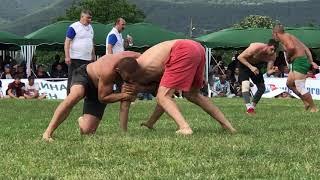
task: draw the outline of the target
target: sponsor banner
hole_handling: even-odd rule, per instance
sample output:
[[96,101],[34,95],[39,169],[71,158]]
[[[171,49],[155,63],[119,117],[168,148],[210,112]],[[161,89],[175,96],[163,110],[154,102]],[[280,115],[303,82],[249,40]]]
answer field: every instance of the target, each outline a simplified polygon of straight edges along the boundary
[[[288,88],[286,85],[287,78],[264,78],[265,82],[266,90],[263,96],[261,97],[267,98],[271,98],[276,96],[284,92],[287,92],[294,97],[298,98],[299,97],[290,90]],[[307,79],[306,82],[306,87],[307,89],[315,100],[320,100],[320,80],[312,79]],[[257,89],[255,86],[251,89],[253,94],[254,93],[255,93]]]
[[[64,99],[66,96],[67,80],[59,81],[49,81],[41,79],[35,79],[35,83],[38,83],[39,85],[40,90],[40,94],[46,94],[48,99]],[[272,98],[284,92],[287,92],[294,97],[298,98],[291,90],[290,91],[286,85],[287,78],[264,78],[265,82],[266,90],[263,96],[261,97],[266,98]],[[320,80],[312,79],[307,79],[306,83],[306,87],[307,89],[315,100],[320,100]],[[2,83],[2,92],[5,96],[5,91],[7,90],[8,84],[14,81],[13,79],[1,79]],[[251,90],[253,94],[256,92],[257,88],[255,86],[251,88]],[[29,83],[27,79],[22,79],[21,81],[25,83]]]
[[[35,79],[35,83],[38,83],[40,89],[39,92],[41,94],[45,94],[47,95],[47,99],[62,99],[66,98],[67,81],[66,80],[58,81],[49,81],[41,79]],[[1,79],[2,85],[2,92],[5,96],[8,85],[8,84],[14,81],[14,79]],[[26,79],[21,79],[22,82],[26,84],[28,83],[28,80]]]

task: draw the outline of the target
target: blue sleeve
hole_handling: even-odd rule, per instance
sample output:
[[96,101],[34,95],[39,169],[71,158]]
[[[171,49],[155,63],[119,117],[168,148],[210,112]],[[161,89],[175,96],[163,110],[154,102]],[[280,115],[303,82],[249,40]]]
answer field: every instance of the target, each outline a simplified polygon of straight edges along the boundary
[[114,46],[116,44],[117,40],[117,38],[115,34],[113,34],[109,35],[109,38],[107,39],[107,43],[113,45]]
[[67,31],[66,36],[67,37],[71,39],[73,39],[75,37],[76,33],[74,29],[74,27],[73,29],[70,25]]

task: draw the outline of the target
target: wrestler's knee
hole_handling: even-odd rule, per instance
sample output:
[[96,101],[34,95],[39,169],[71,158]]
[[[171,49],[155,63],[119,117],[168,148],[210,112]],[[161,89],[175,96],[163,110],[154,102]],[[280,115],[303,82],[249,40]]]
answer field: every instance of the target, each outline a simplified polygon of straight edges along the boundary
[[264,93],[266,89],[265,84],[263,83],[259,83],[257,86],[259,92],[260,92]]
[[93,129],[80,127],[80,134],[83,135],[90,135],[95,134],[96,130],[97,129]]
[[249,92],[250,90],[250,81],[246,80],[245,80],[244,81],[243,80],[241,84],[242,86],[242,92]]
[[166,96],[162,96],[164,95],[158,93],[156,97],[156,101],[158,104],[162,104],[165,97]]
[[295,85],[294,84],[293,82],[289,81],[288,82],[287,80],[286,85],[289,89],[293,89]]
[[304,79],[302,80],[295,80],[295,86],[297,90],[301,95],[305,95],[306,94],[309,92],[305,87],[305,81],[307,80]]
[[84,135],[88,135],[93,134],[95,133],[98,126],[98,123],[96,122],[91,121],[93,120],[88,119],[86,120],[82,115],[80,118],[79,116],[78,122],[79,124],[80,134]]

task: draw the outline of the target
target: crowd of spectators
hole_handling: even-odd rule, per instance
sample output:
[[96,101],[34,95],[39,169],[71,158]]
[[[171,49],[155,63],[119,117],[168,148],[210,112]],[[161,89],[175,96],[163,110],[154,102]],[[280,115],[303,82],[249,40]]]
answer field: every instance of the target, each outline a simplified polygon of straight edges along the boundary
[[[31,75],[27,78],[26,67],[26,61],[21,61],[20,63],[9,55],[9,53],[6,53],[5,56],[0,56],[0,98],[4,98],[27,99],[42,99],[47,96],[44,94],[39,94],[39,85],[33,81],[36,77],[37,79],[46,78],[67,78],[68,74],[68,67],[60,57],[59,55],[56,55],[51,68],[45,68],[45,66],[41,64],[37,64],[36,56],[34,56],[31,66]],[[2,84],[1,79],[10,79],[13,81],[8,84],[8,89],[4,89],[5,93],[1,92]],[[23,79],[28,79],[28,83],[26,84],[20,81]]]
[[[237,58],[239,54],[238,52],[234,53],[234,54],[230,63],[226,64],[221,55],[213,56],[210,62],[209,70],[208,83],[213,97],[237,97],[241,96],[241,84],[239,81],[239,70],[237,66],[239,62]],[[45,68],[45,66],[41,64],[37,64],[37,58],[38,57],[34,56],[31,66],[32,76],[36,78],[68,78],[68,66],[61,57],[57,54],[54,59],[52,64],[50,68]],[[4,57],[0,55],[0,79],[24,79],[28,78],[26,74],[26,64],[23,60],[20,64],[8,54],[10,53],[6,53]],[[274,73],[270,75],[264,74],[264,78],[284,78],[288,76],[290,70],[286,62],[284,57],[283,52],[278,52],[277,59],[274,64],[277,68]],[[316,79],[320,79],[320,75],[319,70],[312,69],[307,73],[308,78]],[[152,95],[148,94],[139,94],[138,99],[152,99]],[[287,98],[291,96],[287,93],[283,93],[278,96],[280,98]],[[177,92],[176,97],[182,97],[182,93]]]
[[[67,78],[68,74],[68,67],[65,63],[64,60],[61,60],[60,56],[56,55],[52,65],[51,68],[45,68],[45,66],[41,64],[37,64],[37,58],[38,57],[34,56],[31,66],[31,75],[32,75],[36,78]],[[22,61],[19,63],[8,54],[4,55],[6,57],[0,56],[0,79],[14,79],[15,76],[17,76],[21,79],[25,79],[29,77],[27,77],[26,68],[26,62]]]

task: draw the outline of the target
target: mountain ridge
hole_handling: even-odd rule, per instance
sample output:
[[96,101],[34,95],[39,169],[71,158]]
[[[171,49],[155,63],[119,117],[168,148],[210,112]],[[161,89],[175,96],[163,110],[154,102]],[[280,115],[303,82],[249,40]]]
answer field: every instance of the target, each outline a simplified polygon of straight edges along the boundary
[[[188,0],[189,4],[184,0],[128,0],[128,2],[136,4],[146,15],[146,22],[150,22],[172,31],[179,32],[189,35],[190,21],[192,17],[196,30],[192,32],[195,36],[230,27],[246,16],[253,14],[269,16],[289,26],[306,26],[312,23],[316,25],[320,24],[320,18],[318,15],[318,9],[320,9],[320,2],[315,0],[308,0],[304,1],[298,0],[272,0],[272,3],[268,0],[229,0],[225,1],[217,0]],[[52,23],[57,17],[65,14],[65,10],[73,4],[75,0],[41,0],[41,3],[37,0],[1,0],[7,3],[7,9],[2,6],[0,8],[0,30],[6,30],[17,34],[24,35],[28,34],[44,26]],[[238,2],[247,2],[242,4]],[[11,11],[16,9],[18,11]],[[280,4],[278,1],[282,1]]]

